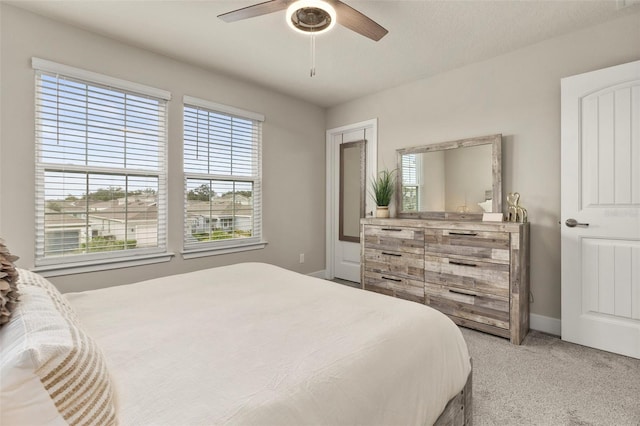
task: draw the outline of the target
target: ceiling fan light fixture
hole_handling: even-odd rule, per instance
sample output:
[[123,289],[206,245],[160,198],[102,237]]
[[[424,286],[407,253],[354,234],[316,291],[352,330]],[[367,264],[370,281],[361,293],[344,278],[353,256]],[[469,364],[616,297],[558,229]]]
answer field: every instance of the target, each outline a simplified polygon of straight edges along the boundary
[[294,2],[287,8],[286,19],[289,26],[294,30],[301,33],[318,35],[329,31],[336,25],[336,13],[334,7],[326,1],[320,0],[300,0]]

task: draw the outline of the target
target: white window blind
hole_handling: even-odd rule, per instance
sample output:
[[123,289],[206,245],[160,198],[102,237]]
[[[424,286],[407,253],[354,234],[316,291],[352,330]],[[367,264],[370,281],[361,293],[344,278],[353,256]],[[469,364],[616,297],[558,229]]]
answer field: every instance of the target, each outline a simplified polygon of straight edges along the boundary
[[[36,70],[36,266],[67,263],[133,258],[166,251],[166,102],[169,96],[163,91],[45,61],[34,59],[33,65]],[[131,87],[146,90],[132,91]]]
[[418,211],[419,197],[420,179],[419,175],[421,171],[419,155],[414,154],[403,154],[402,159],[402,211]]
[[190,97],[184,97],[184,156],[185,190],[184,245],[185,251],[209,249],[213,250],[262,244],[261,148],[262,142],[262,115]]

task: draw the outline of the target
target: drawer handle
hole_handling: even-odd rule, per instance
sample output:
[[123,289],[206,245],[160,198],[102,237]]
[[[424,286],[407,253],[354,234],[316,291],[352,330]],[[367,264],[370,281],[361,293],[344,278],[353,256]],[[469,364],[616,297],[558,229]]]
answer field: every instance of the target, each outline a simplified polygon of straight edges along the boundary
[[449,232],[449,235],[466,236],[476,236],[478,235],[477,233],[473,233],[455,232]]
[[455,290],[449,289],[448,291],[455,294],[459,294],[462,295],[475,297],[477,295],[475,294],[469,293],[462,291]]
[[449,261],[450,264],[462,266],[474,267],[478,267],[476,266],[478,265],[469,263],[454,261]]
[[385,252],[382,252],[382,255],[385,255],[397,257],[401,257],[403,255],[401,254]]
[[380,277],[383,279],[392,281],[397,282],[402,282],[402,280],[401,279],[397,279],[384,276]]
[[401,232],[402,230],[403,229],[389,228],[382,228],[383,231],[390,231]]

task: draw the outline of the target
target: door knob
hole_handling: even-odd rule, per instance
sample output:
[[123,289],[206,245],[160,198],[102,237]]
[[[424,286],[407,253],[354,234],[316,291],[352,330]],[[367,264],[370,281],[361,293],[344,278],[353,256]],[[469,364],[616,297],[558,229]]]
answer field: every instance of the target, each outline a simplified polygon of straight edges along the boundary
[[572,228],[578,226],[588,227],[590,225],[587,223],[579,223],[576,219],[570,218],[568,219],[567,219],[565,223],[567,227],[571,227]]

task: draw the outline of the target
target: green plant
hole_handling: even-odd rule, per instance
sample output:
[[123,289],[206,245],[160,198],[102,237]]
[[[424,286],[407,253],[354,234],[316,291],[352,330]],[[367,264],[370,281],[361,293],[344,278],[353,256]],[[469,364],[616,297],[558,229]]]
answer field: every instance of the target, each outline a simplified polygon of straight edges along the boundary
[[372,195],[377,206],[385,207],[389,205],[395,189],[396,178],[395,174],[395,170],[390,171],[386,170],[381,170],[372,182]]
[[80,245],[80,248],[88,253],[95,252],[99,252],[120,250],[136,248],[137,244],[137,240],[133,239],[129,240],[117,240],[114,238],[105,237],[101,237],[97,236],[88,241],[88,246],[85,242]]

